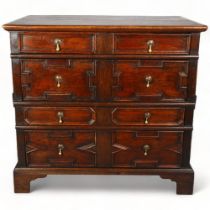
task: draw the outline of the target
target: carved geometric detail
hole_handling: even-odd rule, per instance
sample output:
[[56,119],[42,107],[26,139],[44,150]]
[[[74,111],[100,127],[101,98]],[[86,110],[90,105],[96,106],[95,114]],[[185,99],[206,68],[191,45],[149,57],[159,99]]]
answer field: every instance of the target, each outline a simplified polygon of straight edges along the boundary
[[96,71],[94,66],[94,69],[91,71],[87,71],[86,73],[88,77],[88,88],[90,89],[91,93],[91,98],[93,101],[96,97],[96,86],[94,82],[96,77]]
[[[89,167],[94,167],[96,164],[96,143],[95,132],[91,131],[73,131],[65,130],[63,131],[59,130],[51,131],[39,131],[38,135],[36,131],[31,131],[25,134],[26,154],[26,162],[29,167]],[[60,152],[58,145],[64,146]]]
[[181,143],[178,144],[170,145],[164,148],[164,149],[178,154],[182,154],[182,147]]
[[163,68],[164,66],[164,61],[162,60],[149,60],[149,63],[148,60],[138,60],[137,63],[134,64],[134,67],[138,68],[143,67],[156,67]]
[[[42,118],[37,115],[37,113],[41,113],[43,116],[47,114],[51,116],[54,116],[59,110],[58,108],[56,109],[49,107],[24,107],[23,114],[25,123],[29,125],[57,125],[57,118],[55,118],[50,120],[47,118]],[[76,114],[74,115],[72,114],[70,120],[68,117],[68,120],[64,120],[63,124],[70,125],[92,125],[95,123],[96,119],[96,113],[94,109],[90,107],[72,107],[66,108],[62,107],[62,109],[64,113],[64,118],[66,114],[66,118],[67,117],[69,113],[73,112]]]
[[58,132],[60,131],[56,132],[52,132],[46,133],[49,135],[47,135],[48,137],[51,141],[54,140],[61,138],[63,140],[67,137],[68,137],[67,139],[68,141],[70,137],[71,139],[75,138],[74,132],[70,130],[66,131]]
[[[81,71],[77,69],[75,70],[78,72],[75,77],[75,80],[77,80],[79,75],[78,74],[78,73],[83,74],[85,74],[86,78],[85,77],[86,82],[85,83],[81,83],[83,88],[87,90],[89,89],[89,95],[87,91],[86,91],[85,96],[78,96],[78,93],[74,92],[74,90],[70,91],[68,89],[64,90],[60,89],[56,89],[56,84],[55,86],[55,90],[53,90],[54,84],[52,84],[53,74],[51,74],[51,77],[47,74],[49,82],[51,81],[51,83],[49,83],[49,88],[52,90],[48,90],[48,88],[43,89],[43,91],[44,92],[40,92],[40,95],[31,95],[30,91],[33,91],[33,86],[38,85],[32,80],[33,66],[33,62],[32,64],[32,68],[28,67],[27,66],[25,60],[22,60],[21,64],[22,68],[21,75],[21,80],[22,88],[24,99],[29,100],[59,100],[61,99],[71,101],[80,101],[95,100],[96,95],[96,91],[95,80],[96,75],[94,63],[92,63],[92,65],[91,70],[83,71],[86,69],[81,69]],[[55,60],[53,63],[52,60],[46,59],[41,59],[43,60],[38,60],[36,64],[42,65],[39,67],[39,71],[47,71],[51,72],[55,71],[64,70],[70,71],[69,70],[73,71],[74,65],[73,60],[66,59],[62,59],[62,62],[59,62],[59,60]],[[45,79],[46,73],[42,72],[44,73],[39,76],[43,76],[42,80]],[[64,76],[64,80],[66,80],[66,85],[68,82],[68,75],[66,79]],[[82,74],[80,78],[81,80],[84,76]],[[69,83],[70,87],[71,87],[71,83]],[[77,91],[80,93],[78,88]],[[42,89],[38,90],[42,91]],[[35,69],[36,71],[36,66]]]
[[72,61],[69,59],[65,59],[64,61],[66,62],[62,63],[60,62],[59,64],[58,60],[47,59],[43,61],[43,70],[50,70],[53,66],[53,69],[57,69],[56,68],[60,69],[62,67],[68,70],[70,70],[72,67]]
[[134,165],[134,167],[142,167],[147,168],[150,167],[148,168],[153,167],[157,167],[159,163],[159,161],[157,160],[145,160],[137,159],[132,161],[132,165]]
[[[113,95],[113,100],[116,101],[122,100],[141,101],[148,100],[163,101],[184,100],[187,95],[188,66],[188,62],[181,61],[177,61],[175,64],[180,62],[184,64],[177,67],[173,67],[171,68],[166,65],[170,65],[171,61],[166,61],[160,60],[162,61],[150,60],[149,62],[146,60],[140,60],[135,63],[126,65],[130,65],[130,73],[125,69],[127,67],[117,68],[117,62],[115,62],[115,67],[113,71],[113,84],[112,88],[114,92]],[[141,71],[141,68],[143,68],[145,76],[147,74],[152,76],[152,80],[151,87],[154,83],[157,85],[159,79],[164,78],[162,82],[164,85],[164,81],[169,81],[171,76],[178,75],[176,83],[176,86],[172,86],[179,96],[174,95],[170,96],[170,92],[169,95],[166,95],[167,92],[164,86],[158,91],[150,93],[149,89],[141,89],[140,87],[145,84],[145,80],[142,76],[142,74],[138,74],[137,71]],[[132,87],[124,87],[125,79],[122,82],[120,77],[123,77],[123,73],[127,73],[129,76],[125,77],[132,80],[133,80]],[[148,68],[148,73],[145,73],[145,68]],[[168,71],[168,73],[161,73],[161,71]],[[154,68],[158,70],[155,73]],[[182,70],[180,72],[176,71],[180,69]],[[130,91],[133,89],[133,92]],[[163,76],[166,75],[166,77]],[[180,96],[179,92],[180,90]],[[133,73],[132,71],[133,68]]]
[[113,149],[112,147],[112,154],[118,153],[119,152],[123,150],[124,150],[124,151],[129,149],[129,147],[127,147],[127,146],[115,143],[115,144],[112,145]]
[[188,76],[187,71],[188,70],[179,72],[179,89],[183,89],[184,92],[186,92],[187,86],[187,78]]
[[116,90],[120,91],[122,87],[120,84],[120,78],[121,72],[117,71],[114,70],[117,68],[113,68],[113,83],[112,88]]
[[[31,74],[32,74],[31,70],[23,68],[22,67],[21,78],[21,82],[23,90],[28,91],[31,89]],[[23,67],[23,62],[21,63],[22,65]]]
[[[118,134],[114,134],[113,140],[112,151],[112,159],[113,167],[127,167],[148,168],[162,168],[170,166],[179,167],[181,163],[182,148],[183,136],[183,131],[126,131],[124,132],[119,132]],[[144,157],[143,145],[147,144],[151,147],[148,151],[148,155]],[[169,151],[170,153],[166,152]]]
[[[134,107],[130,108],[118,107],[119,108],[114,108],[111,113],[111,118],[112,122],[116,125],[145,125],[144,122],[144,117],[143,117],[146,110],[152,113],[154,121],[150,120],[150,125],[168,125],[172,126],[173,125],[177,126],[183,124],[184,114],[184,109],[180,108],[164,108],[166,109],[158,108],[151,108],[151,107],[146,109],[142,108],[138,108]],[[166,117],[162,119],[158,116],[158,112],[161,112],[162,117]]]
[[135,131],[137,132],[132,132],[134,133],[133,138],[137,138],[142,137],[151,138],[151,137],[155,138],[159,138],[160,132],[158,131],[146,131],[140,132],[142,131]]
[[179,138],[175,144],[169,145],[163,148],[165,150],[169,150],[167,151],[173,152],[179,155],[182,155],[182,148],[183,136],[183,132],[179,132]]
[[38,150],[39,149],[29,144],[27,144],[26,147],[26,154],[28,154],[34,152]]
[[55,98],[64,98],[69,101],[74,101],[78,98],[77,97],[74,93],[71,92],[67,93],[60,93],[56,92],[56,93],[52,91],[43,91],[43,95],[42,99],[49,100],[53,100]]
[[96,154],[96,144],[95,143],[91,143],[89,144],[77,147],[78,150],[87,151],[91,153]]

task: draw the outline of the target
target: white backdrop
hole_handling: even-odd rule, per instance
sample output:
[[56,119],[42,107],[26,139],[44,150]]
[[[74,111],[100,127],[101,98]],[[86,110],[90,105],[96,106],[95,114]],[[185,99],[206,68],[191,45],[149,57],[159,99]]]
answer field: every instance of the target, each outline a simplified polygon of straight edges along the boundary
[[[158,177],[112,176],[50,176],[44,179],[38,180],[32,183],[32,193],[28,194],[13,194],[13,181],[12,172],[17,160],[16,148],[14,111],[12,103],[12,81],[10,57],[9,34],[0,28],[0,138],[0,208],[4,210],[14,209],[19,210],[34,210],[47,208],[53,210],[60,210],[64,209],[73,210],[99,210],[115,209],[126,210],[130,209],[161,210],[170,208],[170,210],[187,209],[196,210],[201,208],[210,209],[210,204],[209,200],[210,194],[210,172],[209,168],[210,156],[210,69],[210,31],[201,34],[200,56],[198,68],[197,92],[198,98],[195,112],[191,162],[195,172],[195,180],[194,195],[190,196],[177,196],[175,193],[175,183],[168,180],[162,180]],[[183,16],[205,24],[210,25],[210,9],[209,0],[176,0],[172,1],[166,0],[99,0],[61,0],[57,1],[47,0],[5,0],[1,1],[0,12],[0,25],[26,15],[48,14],[53,15],[75,14],[108,15],[174,15]]]

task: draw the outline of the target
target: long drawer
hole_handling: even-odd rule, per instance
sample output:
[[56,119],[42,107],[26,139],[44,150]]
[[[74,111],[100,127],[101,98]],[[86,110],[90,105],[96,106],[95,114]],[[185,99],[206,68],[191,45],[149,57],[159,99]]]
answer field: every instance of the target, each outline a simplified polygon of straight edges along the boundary
[[139,131],[130,130],[120,131],[118,130],[108,131],[110,138],[106,138],[106,146],[101,141],[100,132],[83,130],[52,130],[32,130],[30,131],[24,131],[26,162],[29,167],[101,167],[101,160],[105,154],[107,160],[106,164],[103,164],[103,167],[116,167],[139,168],[177,168],[181,166],[182,157],[183,131]]
[[17,110],[17,125],[40,126],[57,126],[58,128],[64,126],[86,126],[90,127],[99,126],[150,126],[184,126],[185,107],[169,107],[165,106],[161,107],[120,107],[110,107],[92,106],[90,107],[86,106],[82,106],[74,107],[76,106],[64,107],[60,106],[54,107],[38,107],[31,106],[29,107],[19,107]]
[[188,34],[156,34],[134,33],[86,33],[74,32],[70,33],[60,32],[27,32],[18,34],[19,52],[22,53],[48,53],[61,54],[65,53],[74,54],[143,54],[147,55],[156,54],[189,54],[190,48],[191,36]]

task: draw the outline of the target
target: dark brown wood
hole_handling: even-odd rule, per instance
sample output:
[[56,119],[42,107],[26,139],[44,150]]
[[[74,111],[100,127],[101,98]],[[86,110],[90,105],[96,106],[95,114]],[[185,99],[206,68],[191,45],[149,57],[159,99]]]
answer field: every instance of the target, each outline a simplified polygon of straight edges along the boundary
[[16,131],[17,139],[17,144],[18,160],[18,165],[22,165],[21,166],[25,167],[27,166],[26,161],[25,142],[25,138],[23,130],[18,130]]
[[39,178],[43,178],[47,176],[47,175],[42,173],[38,174],[31,174],[19,173],[18,170],[14,170],[14,192],[17,193],[29,193],[30,191],[30,183],[31,181],[36,179]]
[[208,27],[181,17],[148,17],[96,16],[28,16],[2,26],[10,32],[10,36],[14,91],[13,95],[16,117],[18,164],[14,171],[14,180],[15,192],[30,192],[30,183],[33,179],[44,177],[50,174],[75,174],[158,175],[163,178],[175,181],[177,185],[177,194],[193,194],[194,173],[190,165],[190,158],[193,116],[196,99],[196,77],[200,32],[205,31]]
[[[119,125],[148,126],[178,126],[183,124],[184,113],[184,109],[174,108],[169,109],[165,107],[163,108],[154,108],[150,107],[148,108],[117,108],[113,109],[112,114],[112,121],[115,125]],[[150,113],[149,114],[148,120],[146,120],[146,113]]]
[[181,194],[190,195],[193,193],[194,177],[194,172],[192,171],[194,170],[190,171],[190,173],[184,173],[177,175],[177,174],[173,176],[174,175],[168,174],[166,174],[160,175],[161,178],[166,179],[171,179],[171,181],[175,181],[177,185],[177,189],[176,190],[177,194]]
[[[55,126],[64,125],[78,125],[76,126],[83,125],[91,125],[95,123],[96,116],[95,111],[95,110],[90,107],[73,107],[69,108],[63,107],[49,107],[51,108],[45,107],[25,107],[24,110],[24,120],[27,125],[57,125]],[[59,113],[63,113],[61,117],[59,117]]]
[[[168,101],[172,102],[173,100],[178,101],[186,100],[188,98],[187,93],[188,87],[186,82],[190,82],[188,79],[188,68],[189,64],[188,61],[160,60],[139,60],[135,61],[129,60],[119,60],[115,62],[113,77],[115,77],[115,82],[112,89],[112,100],[117,101],[138,101],[142,102],[147,101]],[[151,77],[151,81],[148,87],[146,77]]]
[[189,195],[193,193],[194,172],[190,166],[188,168],[174,169],[150,169],[116,168],[92,168],[91,170],[88,168],[23,168],[17,167],[14,169],[15,185],[15,192],[22,192],[22,193],[30,191],[30,181],[39,178],[47,176],[45,175],[68,174],[83,174],[88,175],[86,174],[109,175],[158,175],[164,179],[171,179],[171,181],[175,181],[177,185],[177,194],[182,194]]
[[103,130],[104,131],[99,130],[96,134],[97,143],[96,150],[96,165],[98,168],[103,167],[112,167],[112,158],[111,154],[112,150],[112,132],[108,132]]
[[[80,54],[69,54],[65,53],[67,54],[59,54],[59,58],[69,59],[70,56],[73,59],[94,59],[92,58],[99,59],[103,59],[114,60],[118,59],[122,60],[127,59],[131,60],[142,59],[152,60],[153,59],[161,59],[168,60],[172,59],[175,60],[194,59],[198,59],[198,55],[191,54],[187,55],[165,55],[163,54],[159,55],[151,54],[149,57],[148,54],[142,54],[140,55],[136,54],[132,55],[124,54],[126,55],[118,54],[91,54],[93,55],[87,54],[86,55]],[[36,59],[41,58],[41,59],[46,58],[58,58],[57,54],[11,54],[11,58],[32,58]]]
[[96,39],[95,37],[96,42],[95,46],[96,48],[95,50],[96,54],[112,54],[114,49],[114,34],[112,33],[96,33]]
[[[25,132],[25,139],[26,161],[28,167],[96,167],[96,146],[97,144],[95,136],[96,135],[94,131],[75,131],[67,130],[61,131],[57,130],[49,131],[51,130],[43,131],[38,131],[34,130]],[[59,145],[62,145],[61,151],[59,148]]]
[[155,34],[128,34],[121,33],[119,34],[115,34],[114,39],[114,53],[119,54],[147,54],[147,43],[149,40],[153,40],[154,44],[151,54],[187,54],[189,53],[190,43],[190,35],[164,34],[159,35]]
[[[35,59],[31,60],[25,59],[21,60],[21,64],[22,68],[20,78],[21,76],[21,84],[23,91],[23,99],[30,101],[34,100],[71,101],[89,101],[94,100],[96,95],[95,90],[94,81],[95,75],[94,68],[94,62],[89,60],[58,59],[54,60],[48,59]],[[60,77],[59,86],[58,85],[58,81],[56,79],[57,75]],[[77,79],[77,83],[73,82]]]
[[21,72],[21,66],[20,59],[13,59],[12,62],[12,67],[13,83],[13,100],[16,101],[22,101],[22,97],[21,80],[21,76],[20,78]]
[[28,32],[30,33],[19,34],[20,44],[20,52],[27,53],[55,53],[55,41],[56,39],[60,40],[60,51],[56,52],[58,53],[71,53],[88,54],[93,52],[94,48],[94,35],[92,34],[76,33],[78,34],[72,33],[48,33],[48,34],[40,32],[38,33],[32,33]]
[[103,31],[107,32],[114,31],[129,31],[152,32],[199,32],[207,30],[207,26],[190,20],[182,17],[174,16],[92,16],[82,15],[73,16],[69,15],[63,16],[35,15],[30,15],[14,21],[10,23],[3,25],[4,29],[11,31],[74,31]]
[[[183,131],[136,131],[132,131],[126,130],[128,131],[117,131],[113,132],[112,149],[112,167],[143,168],[180,168],[181,166],[182,155]],[[148,150],[145,154],[144,147],[146,145],[150,145]]]
[[[99,105],[97,106],[82,106],[81,104],[77,106],[54,106],[50,107],[48,103],[48,107],[44,106],[30,106],[24,107],[16,106],[16,119],[17,125],[39,126],[54,126],[60,128],[64,126],[78,126],[76,127],[85,126],[91,127],[104,126],[141,126],[145,127],[158,126],[183,127],[184,125],[185,108],[181,106],[172,107],[162,104],[156,107],[155,104],[150,105],[150,107],[140,105],[129,107],[125,106],[125,104],[123,108],[119,103],[115,106],[104,107]],[[190,119],[193,111],[192,107],[187,107],[188,118],[185,118],[186,125],[191,123]],[[63,122],[59,123],[59,119],[58,112],[62,112],[62,121]],[[150,116],[145,124],[146,117],[145,116],[147,112]]]

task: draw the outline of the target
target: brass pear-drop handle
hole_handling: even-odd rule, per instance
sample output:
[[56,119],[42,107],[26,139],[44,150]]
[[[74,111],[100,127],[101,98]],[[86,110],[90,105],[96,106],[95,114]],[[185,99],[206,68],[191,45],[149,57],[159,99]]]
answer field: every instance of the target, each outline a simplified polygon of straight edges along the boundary
[[154,41],[153,40],[149,40],[148,42],[147,40],[148,52],[148,53],[152,53],[154,44]]
[[149,88],[151,84],[152,80],[152,76],[149,75],[145,77],[146,85],[147,88]]
[[64,113],[63,112],[59,112],[57,113],[58,119],[58,123],[61,124],[63,123],[63,119]]
[[57,87],[60,88],[61,87],[62,77],[60,75],[56,75],[55,78],[55,79],[57,83]]
[[58,144],[58,155],[61,156],[63,154],[64,146],[63,144]]
[[146,145],[143,146],[144,154],[144,156],[147,156],[148,154],[149,149],[150,151],[150,146],[146,144]]
[[151,114],[149,112],[144,114],[145,118],[145,119],[144,123],[147,124],[149,123],[149,119],[151,116]]
[[61,43],[61,40],[59,39],[55,39],[54,41],[55,45],[55,48],[56,52],[62,51],[61,50],[61,45],[60,47]]

